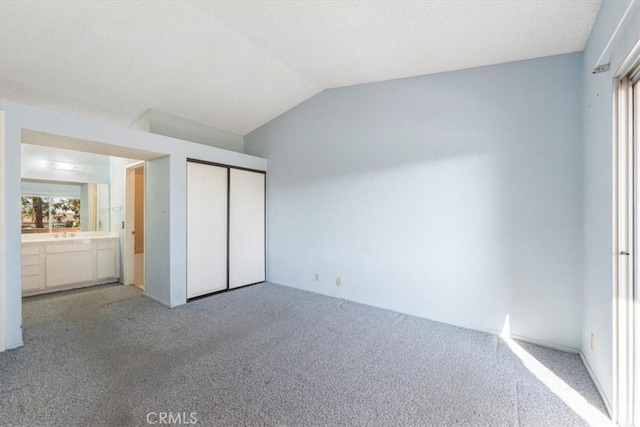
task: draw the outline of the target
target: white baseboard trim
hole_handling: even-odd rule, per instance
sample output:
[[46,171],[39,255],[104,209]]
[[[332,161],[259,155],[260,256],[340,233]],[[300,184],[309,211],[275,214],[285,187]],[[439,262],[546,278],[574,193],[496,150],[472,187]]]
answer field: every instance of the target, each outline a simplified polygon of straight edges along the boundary
[[[537,345],[543,347],[565,352],[575,354],[579,354],[580,350],[576,348],[553,343],[541,340],[535,339],[520,335],[515,334],[511,334],[511,338],[521,341]],[[499,336],[502,335],[500,331],[491,329],[487,331],[488,333]]]
[[177,303],[169,305],[169,308],[173,308],[181,306],[187,304],[187,302],[185,299],[184,301]]
[[574,354],[579,354],[580,350],[576,348],[548,342],[514,334],[511,334],[511,337],[514,339],[526,342],[548,348]]
[[594,373],[582,351],[580,350],[579,355],[583,363],[586,368],[588,373],[596,387],[601,397],[608,412],[609,417],[612,418],[613,411],[612,410],[612,406],[604,392],[603,389]]
[[15,349],[23,346],[24,344],[22,340],[18,342],[9,343],[5,343],[6,345],[3,351]]
[[143,293],[143,297],[144,296],[164,306],[168,308],[172,308],[170,304],[158,298],[146,293]]
[[78,289],[87,288],[94,286],[104,285],[109,284],[122,284],[116,279],[107,279],[105,280],[101,280],[83,283],[78,283],[74,284],[57,286],[53,288],[38,289],[33,291],[27,291],[22,293],[22,297],[28,297],[53,293],[64,291],[74,290]]

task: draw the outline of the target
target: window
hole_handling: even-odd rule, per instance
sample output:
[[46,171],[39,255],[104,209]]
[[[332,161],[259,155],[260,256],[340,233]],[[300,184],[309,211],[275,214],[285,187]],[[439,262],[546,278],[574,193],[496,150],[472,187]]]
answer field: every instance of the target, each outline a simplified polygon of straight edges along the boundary
[[23,234],[30,233],[42,233],[71,232],[80,231],[80,206],[81,202],[79,198],[56,196],[46,196],[48,197],[24,195],[21,198],[21,228]]

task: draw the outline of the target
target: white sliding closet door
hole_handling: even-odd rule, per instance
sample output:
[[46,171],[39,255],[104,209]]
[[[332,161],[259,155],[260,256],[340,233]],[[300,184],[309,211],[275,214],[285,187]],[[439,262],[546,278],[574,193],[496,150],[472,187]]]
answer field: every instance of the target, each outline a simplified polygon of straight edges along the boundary
[[229,204],[230,212],[229,257],[229,289],[241,286],[265,281],[265,174],[256,172],[234,169],[230,169],[230,196]]
[[228,169],[224,167],[188,162],[187,167],[187,297],[190,298],[217,291],[227,289],[227,232],[228,186]]

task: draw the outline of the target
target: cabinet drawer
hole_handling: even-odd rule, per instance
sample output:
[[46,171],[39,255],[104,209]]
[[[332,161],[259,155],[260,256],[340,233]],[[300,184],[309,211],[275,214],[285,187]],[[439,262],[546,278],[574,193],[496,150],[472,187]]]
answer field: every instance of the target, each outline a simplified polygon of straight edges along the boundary
[[74,243],[72,244],[63,244],[47,245],[45,249],[45,253],[50,254],[60,253],[75,252],[90,251],[93,249],[91,243]]
[[41,273],[41,266],[39,265],[33,265],[25,266],[23,265],[22,269],[22,273],[21,273],[23,278],[26,276],[40,275]]
[[39,275],[34,275],[36,276],[32,276],[24,277],[22,279],[22,290],[24,291],[28,291],[32,290],[41,289],[41,276]]
[[23,255],[22,258],[21,264],[23,267],[26,266],[39,266],[41,263],[41,256],[39,255]]
[[28,247],[22,247],[21,250],[21,254],[24,255],[37,255],[41,254],[41,247],[39,246],[30,246]]
[[98,250],[105,249],[115,249],[116,245],[116,242],[114,241],[109,241],[107,242],[97,242],[97,248]]

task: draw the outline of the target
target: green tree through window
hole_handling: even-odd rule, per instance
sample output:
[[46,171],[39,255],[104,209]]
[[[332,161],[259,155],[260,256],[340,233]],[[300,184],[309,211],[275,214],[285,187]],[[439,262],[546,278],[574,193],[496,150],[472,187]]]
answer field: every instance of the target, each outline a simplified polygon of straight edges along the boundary
[[58,229],[67,229],[59,231],[80,231],[80,198],[58,197],[21,196],[21,209],[22,227],[23,233],[54,232]]

